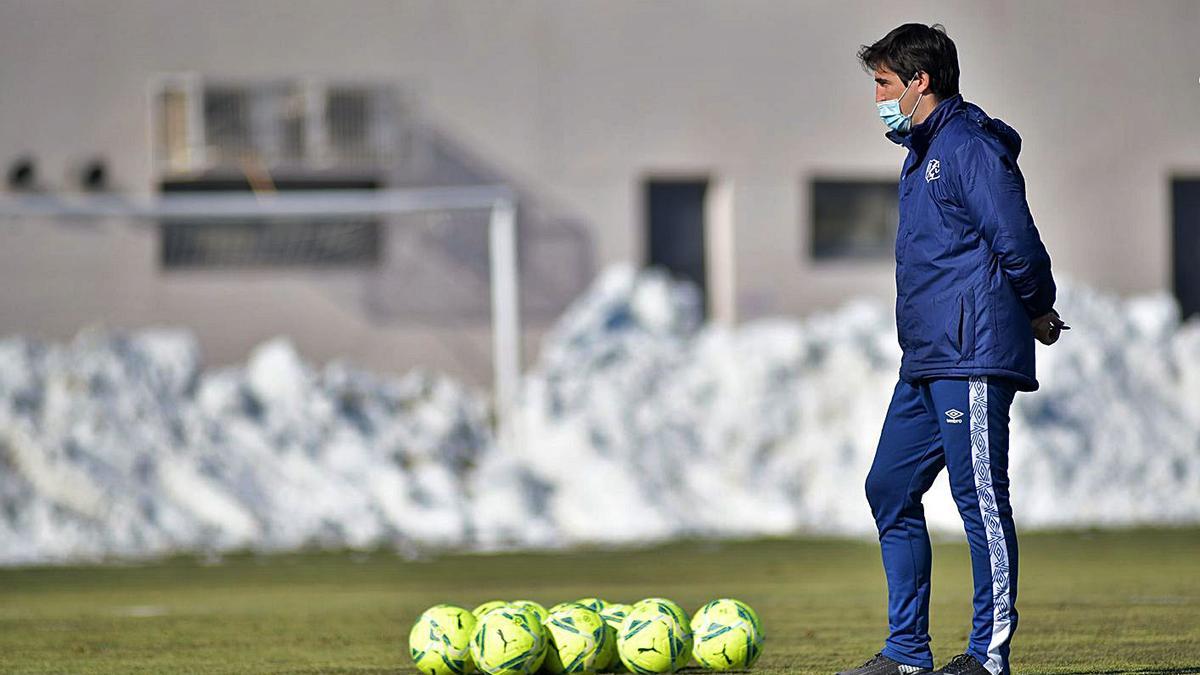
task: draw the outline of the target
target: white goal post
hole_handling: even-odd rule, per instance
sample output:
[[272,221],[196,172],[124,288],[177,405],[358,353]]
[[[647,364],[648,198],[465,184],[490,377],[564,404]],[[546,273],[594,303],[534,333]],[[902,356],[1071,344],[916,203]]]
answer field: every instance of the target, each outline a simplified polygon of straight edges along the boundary
[[492,332],[493,390],[498,442],[508,448],[515,442],[513,404],[520,384],[522,355],[517,253],[516,196],[511,189],[501,185],[367,190],[302,190],[279,192],[224,192],[164,194],[140,200],[114,195],[13,194],[0,196],[0,219],[49,218],[64,220],[118,218],[136,221],[178,218],[201,218],[207,221],[233,220],[267,216],[317,216],[342,217],[454,210],[487,210]]

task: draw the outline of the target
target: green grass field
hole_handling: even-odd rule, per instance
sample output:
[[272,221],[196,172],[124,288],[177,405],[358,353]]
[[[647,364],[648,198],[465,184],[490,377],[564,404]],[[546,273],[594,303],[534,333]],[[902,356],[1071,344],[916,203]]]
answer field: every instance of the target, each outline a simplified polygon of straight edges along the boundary
[[[389,553],[228,556],[218,564],[183,558],[141,565],[0,570],[0,673],[414,673],[406,654],[407,632],[413,620],[428,605],[446,601],[471,607],[487,599],[531,598],[547,604],[592,595],[625,602],[656,594],[674,598],[690,611],[711,598],[734,595],[758,609],[768,634],[765,653],[753,673],[829,673],[874,655],[886,633],[885,594],[877,547],[870,542],[802,539],[715,543],[695,542],[638,550],[580,551],[564,554],[455,555],[411,563]],[[1022,536],[1019,607],[1021,617],[1013,648],[1015,673],[1200,673],[1200,529],[1087,533],[1041,533]],[[970,579],[965,543],[936,545],[931,629],[938,665],[963,649],[970,619]]]

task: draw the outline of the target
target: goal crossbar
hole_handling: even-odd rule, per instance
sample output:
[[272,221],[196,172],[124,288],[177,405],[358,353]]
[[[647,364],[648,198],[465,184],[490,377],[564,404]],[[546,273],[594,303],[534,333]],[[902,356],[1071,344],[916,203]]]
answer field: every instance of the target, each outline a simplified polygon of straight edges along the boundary
[[505,447],[515,443],[513,406],[520,382],[521,356],[521,337],[518,284],[516,197],[512,190],[499,184],[478,186],[360,190],[291,190],[284,192],[220,192],[159,195],[142,199],[111,195],[66,196],[37,194],[0,196],[0,218],[52,218],[65,219],[122,218],[134,221],[172,219],[232,220],[266,216],[322,216],[337,217],[413,213],[446,210],[488,210],[493,367],[493,390],[498,442]]

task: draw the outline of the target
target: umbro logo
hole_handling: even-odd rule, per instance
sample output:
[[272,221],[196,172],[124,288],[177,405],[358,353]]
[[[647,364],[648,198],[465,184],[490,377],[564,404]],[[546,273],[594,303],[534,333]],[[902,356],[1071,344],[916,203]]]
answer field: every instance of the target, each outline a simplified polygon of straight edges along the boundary
[[919,667],[905,664],[898,664],[898,671],[904,675],[908,675],[912,673],[916,673],[922,671],[923,669]]
[[945,412],[947,423],[955,424],[962,423],[963,412],[953,408]]
[[926,181],[929,182],[940,178],[940,161],[937,159],[930,159],[927,165],[925,176]]

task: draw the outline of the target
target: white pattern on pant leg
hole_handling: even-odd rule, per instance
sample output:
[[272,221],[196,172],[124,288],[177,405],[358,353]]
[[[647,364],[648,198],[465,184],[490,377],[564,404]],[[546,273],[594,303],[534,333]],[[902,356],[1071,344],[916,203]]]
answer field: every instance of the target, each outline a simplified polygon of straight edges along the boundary
[[1008,639],[1011,624],[1009,600],[1010,594],[1009,563],[1005,538],[992,485],[988,423],[987,377],[969,377],[970,403],[970,434],[972,461],[977,497],[979,502],[981,515],[987,538],[992,580],[993,613],[992,622],[992,635],[988,647],[986,668],[993,675],[1002,675],[1003,661],[999,649]]

